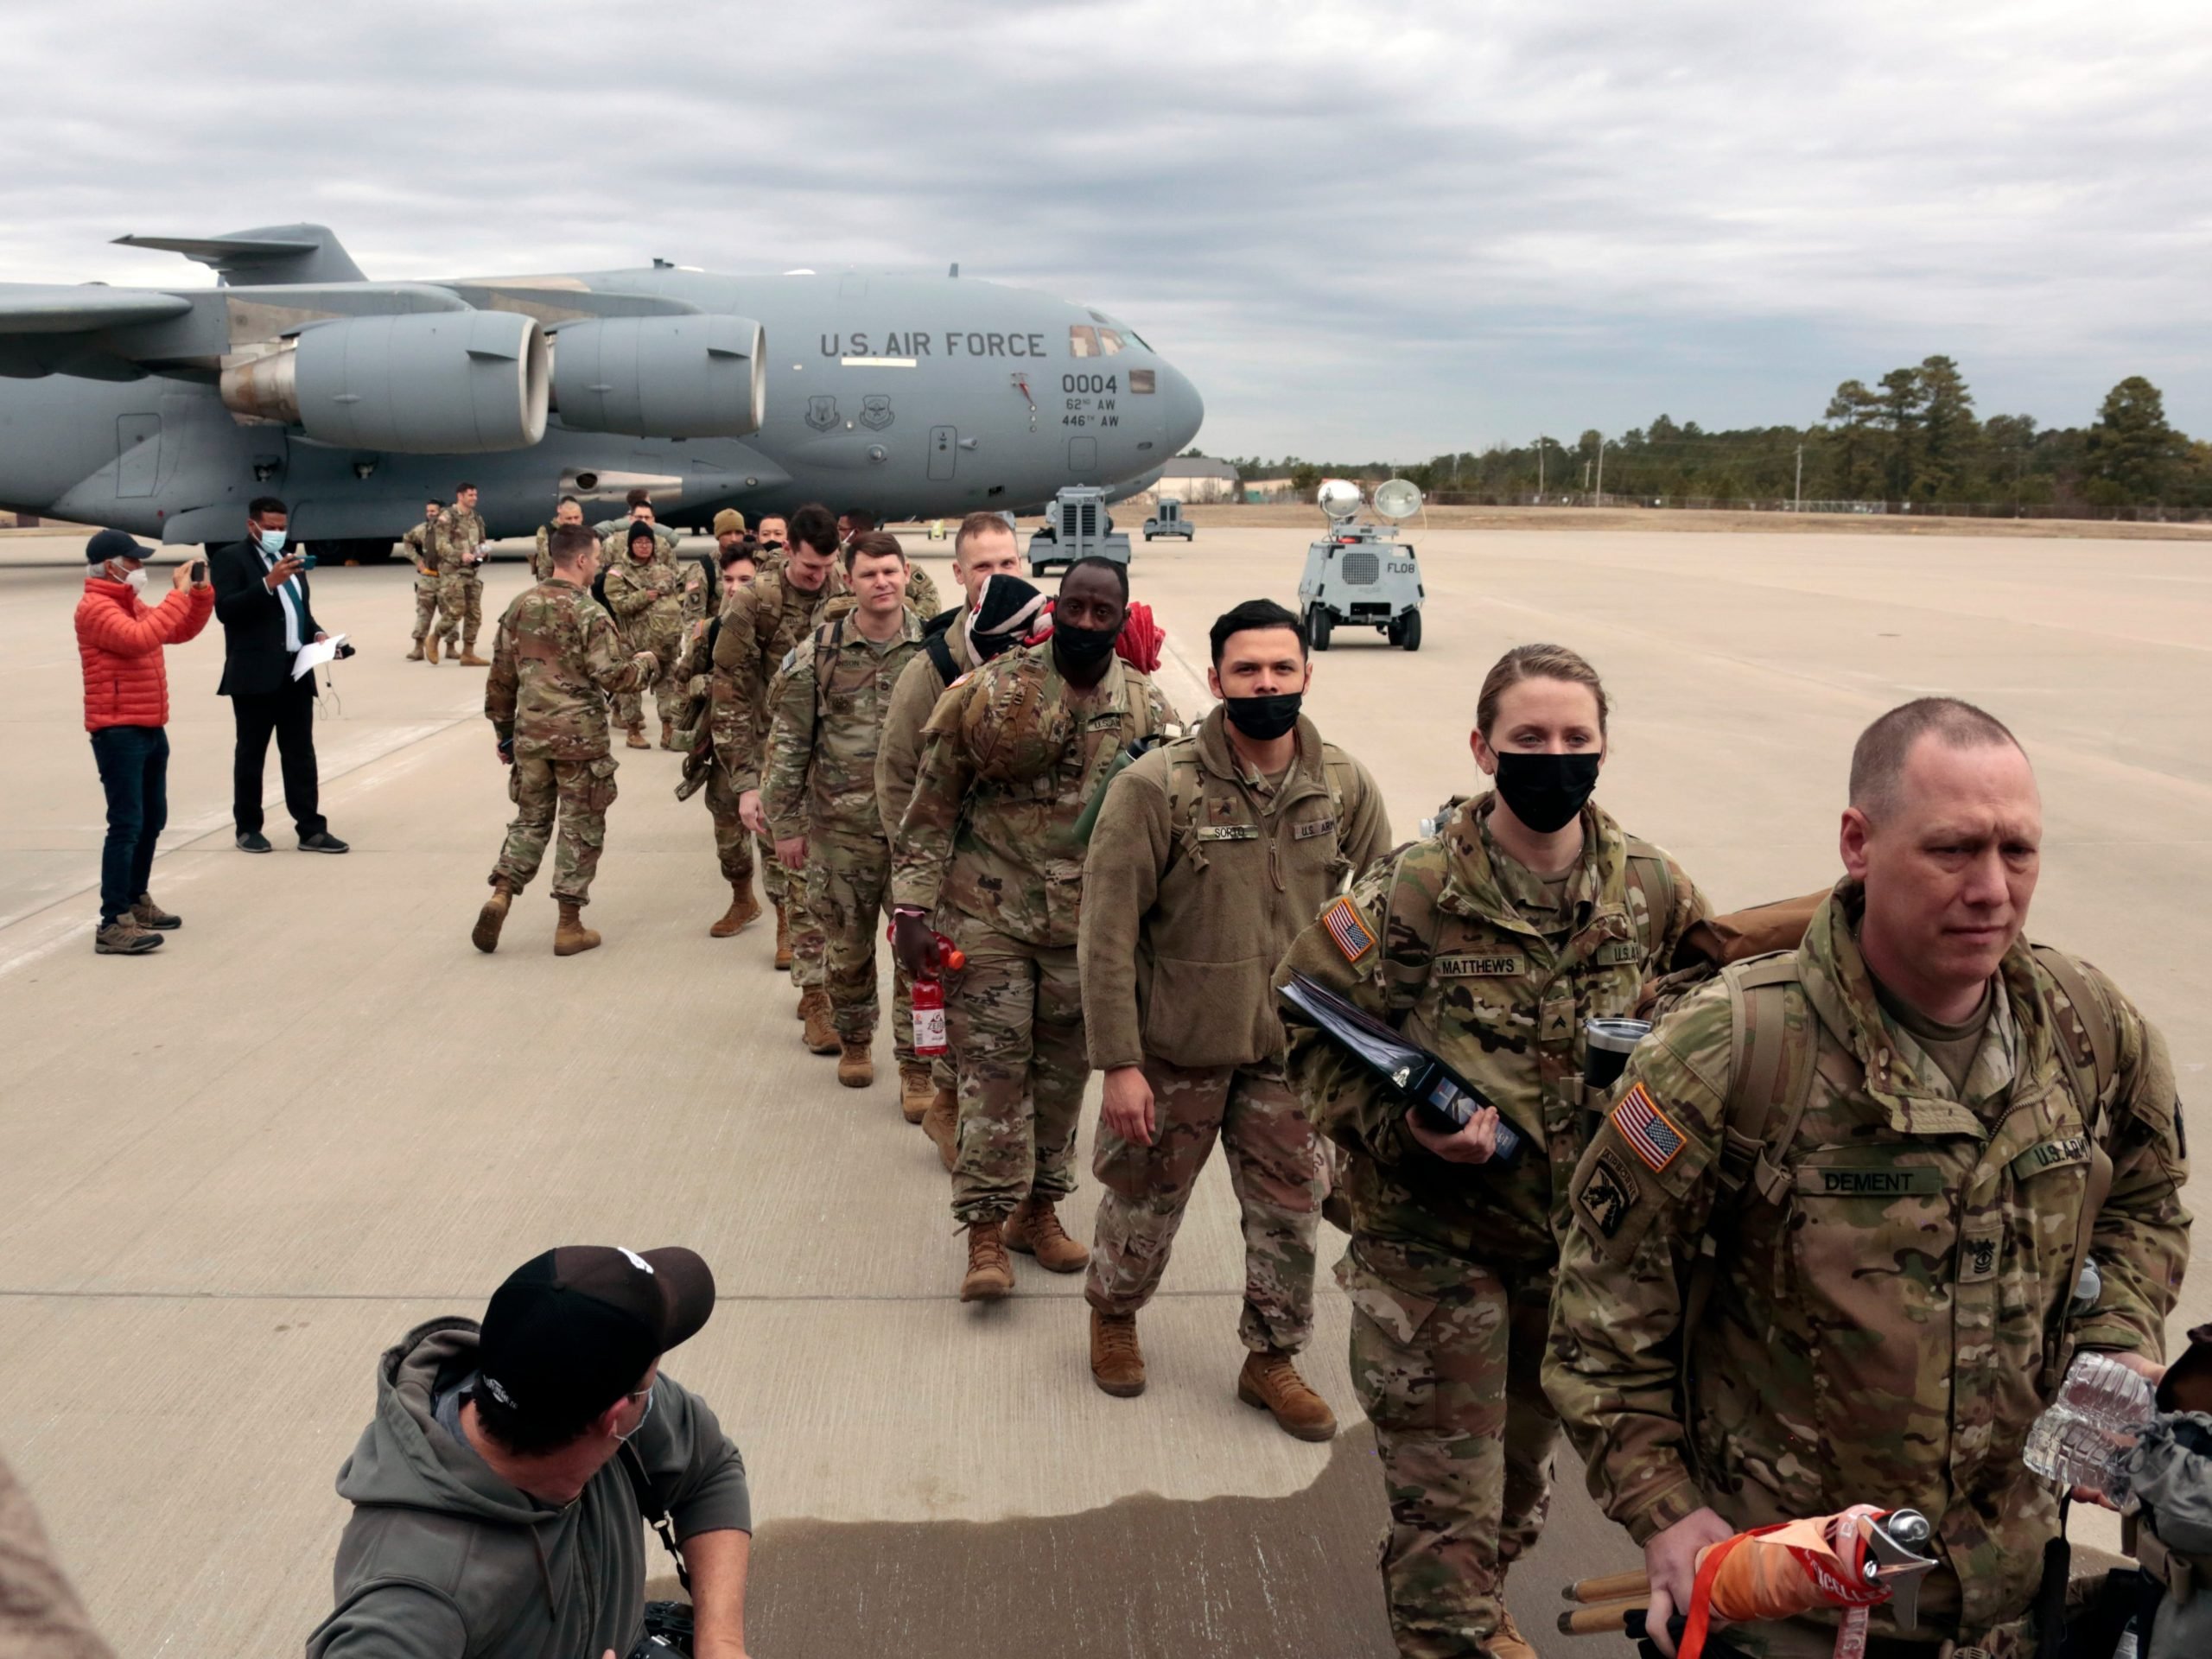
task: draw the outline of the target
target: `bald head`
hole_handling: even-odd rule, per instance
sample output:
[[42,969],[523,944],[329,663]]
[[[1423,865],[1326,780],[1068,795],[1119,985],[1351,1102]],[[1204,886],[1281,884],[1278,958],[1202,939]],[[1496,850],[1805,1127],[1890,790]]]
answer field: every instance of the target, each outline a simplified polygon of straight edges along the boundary
[[1854,748],[1849,778],[1849,804],[1873,823],[1895,816],[1904,793],[1908,762],[1915,745],[1925,737],[1945,749],[1958,751],[1992,747],[2021,748],[2016,738],[2001,721],[1974,705],[1955,698],[1936,696],[1915,699],[1881,715],[1862,733]]

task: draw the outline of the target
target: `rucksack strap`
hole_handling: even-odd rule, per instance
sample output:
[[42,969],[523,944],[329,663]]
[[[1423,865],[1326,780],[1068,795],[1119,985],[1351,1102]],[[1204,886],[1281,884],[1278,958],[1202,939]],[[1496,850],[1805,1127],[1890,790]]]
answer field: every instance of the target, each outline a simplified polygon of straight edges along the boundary
[[1675,885],[1672,863],[1656,846],[1635,836],[1626,836],[1625,882],[1643,896],[1642,942],[1647,963],[1655,961],[1666,940],[1666,930],[1675,911]]
[[620,1457],[639,1503],[641,1513],[658,1535],[673,1560],[679,1582],[688,1598],[692,1589],[683,1554],[675,1536],[669,1512],[655,1492],[639,1453],[626,1440],[620,1447]]
[[[2050,945],[2033,944],[2032,953],[2074,1009],[2090,1048],[2091,1074],[2085,1078],[2076,1046],[2046,997],[2045,1007],[2054,1045],[2083,1114],[2091,1160],[2074,1240],[2067,1294],[2071,1297],[2088,1259],[2095,1225],[2113,1185],[2115,1169],[2105,1144],[2105,1097],[2118,1073],[2118,1035],[2108,1004],[2094,990],[2075,959]],[[2065,1337],[2072,1324],[2073,1308],[2069,1300],[2068,1318],[2062,1322],[2047,1354],[2047,1370],[2052,1375],[2065,1359]]]
[[941,630],[927,635],[924,641],[924,650],[938,674],[942,685],[949,685],[960,673],[950,644],[948,632]]

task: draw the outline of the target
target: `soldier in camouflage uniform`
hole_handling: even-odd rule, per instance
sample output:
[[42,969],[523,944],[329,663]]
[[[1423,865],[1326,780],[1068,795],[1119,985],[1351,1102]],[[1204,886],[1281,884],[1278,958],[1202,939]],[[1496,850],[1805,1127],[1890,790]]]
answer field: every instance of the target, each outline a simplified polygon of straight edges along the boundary
[[[925,623],[942,614],[941,601],[932,580],[922,568],[910,558],[907,604]],[[849,548],[860,535],[880,532],[880,523],[873,514],[857,509],[849,509],[838,515],[837,528],[841,548]]]
[[[673,561],[662,558],[652,525],[640,521],[631,526],[622,562],[609,569],[601,585],[607,609],[612,612],[630,649],[650,652],[662,665],[652,683],[655,712],[660,721],[662,748],[675,748],[673,728],[682,690],[679,653],[684,626],[680,572]],[[616,704],[617,718],[626,724],[627,747],[648,747],[644,734],[641,693],[632,690],[621,695]]]
[[[686,782],[677,791],[679,800],[702,789],[713,826],[719,868],[733,894],[728,910],[709,926],[710,938],[733,938],[762,913],[753,890],[756,839],[740,817],[739,794],[730,773],[714,752],[709,683],[716,632],[735,594],[753,585],[760,569],[757,550],[750,541],[738,541],[720,550],[721,615],[693,629],[686,648],[687,705],[702,710],[696,728],[690,734],[690,752],[685,766]],[[772,843],[760,842],[766,887],[772,900],[780,892],[781,872],[774,859]],[[766,726],[766,709],[755,712],[760,728]]]
[[673,556],[682,539],[678,531],[658,524],[649,492],[642,488],[633,488],[626,493],[625,516],[599,522],[593,527],[601,543],[601,553],[602,567],[611,569],[619,559],[626,556],[630,525],[641,521],[653,527],[654,537],[661,550]]
[[552,538],[555,575],[515,598],[500,618],[486,699],[518,810],[490,879],[493,893],[480,911],[472,938],[480,950],[493,951],[512,900],[534,877],[559,821],[553,893],[559,909],[555,953],[565,957],[596,947],[601,938],[580,918],[603,846],[606,811],[615,798],[615,761],[608,750],[607,696],[652,677],[658,666],[647,651],[626,656],[611,619],[588,593],[597,556],[590,533],[577,526],[561,529]]
[[[993,575],[1026,579],[1027,564],[1012,527],[996,513],[976,512],[966,518],[955,538],[952,568],[963,592],[962,607],[941,627],[931,627],[924,649],[902,675],[893,693],[877,759],[876,784],[885,834],[894,835],[911,797],[919,766],[922,728],[948,683],[981,661],[970,641],[971,621]],[[954,1165],[957,1122],[957,1076],[950,1053],[929,1064],[929,1095],[921,1103],[923,1129],[935,1143],[948,1173]],[[916,1101],[901,1099],[908,1117],[914,1117]],[[1014,642],[1001,634],[1001,646]]]
[[489,663],[477,655],[475,646],[482,621],[480,553],[488,538],[486,523],[475,511],[479,493],[473,483],[457,485],[454,502],[442,515],[435,540],[440,569],[441,631],[448,651],[461,665],[484,667]]
[[[1668,1018],[1635,1052],[1611,1110],[1572,1179],[1546,1382],[1588,1465],[1592,1492],[1645,1548],[1660,1622],[1687,1600],[1695,1549],[1740,1529],[1866,1503],[1920,1509],[1934,1524],[1938,1567],[1922,1584],[1917,1628],[1898,1633],[1881,1605],[1872,1609],[1873,1641],[1887,1655],[2025,1656],[2044,1546],[2056,1532],[2056,1494],[2021,1463],[2023,1440],[2077,1351],[2101,1351],[2152,1376],[2188,1255],[2184,1149],[2174,1074],[2163,1039],[2102,973],[2020,937],[2037,877],[2042,813],[2031,768],[2007,730],[1970,704],[1932,697],[1891,710],[1859,739],[1840,838],[1847,877],[1816,913],[1798,950],[1741,962]],[[1715,1650],[1783,1659],[1834,1647],[1829,1619],[1729,1626]]]
[[963,1300],[1003,1297],[1014,1287],[1007,1248],[1032,1254],[1051,1271],[1075,1272],[1090,1253],[1065,1233],[1053,1207],[1073,1190],[1073,1148],[1088,1067],[1076,956],[1083,860],[1073,829],[1117,756],[1132,741],[1161,733],[1177,715],[1149,677],[1117,658],[1113,647],[1128,613],[1127,571],[1103,559],[1077,559],[1064,576],[1050,640],[1010,652],[955,683],[928,720],[918,782],[893,841],[896,954],[911,976],[936,975],[931,917],[966,955],[966,969],[946,986],[948,1033],[960,1063],[960,1116],[952,1209],[969,1235]]
[[[1647,970],[1669,963],[1684,931],[1707,910],[1701,893],[1669,856],[1627,834],[1589,798],[1604,753],[1606,707],[1595,672],[1573,652],[1542,645],[1511,651],[1489,672],[1478,697],[1473,751],[1497,791],[1456,806],[1440,831],[1379,861],[1301,934],[1276,976],[1300,972],[1392,1024],[1466,1077],[1497,1108],[1449,1135],[1408,1113],[1405,1100],[1310,1027],[1293,1027],[1288,1070],[1318,1129],[1348,1150],[1351,1246],[1336,1270],[1352,1302],[1351,1374],[1377,1438],[1392,1519],[1381,1565],[1394,1637],[1408,1659],[1531,1659],[1503,1609],[1503,1574],[1535,1543],[1546,1511],[1558,1424],[1539,1381],[1567,1185],[1586,1142],[1584,1021],[1632,1014]],[[1511,1164],[1487,1169],[1501,1116],[1524,1144]]]
[[[415,567],[416,618],[412,647],[405,660],[436,662],[436,642],[433,632],[438,614],[440,587],[439,563],[435,547],[436,529],[443,504],[435,498],[426,500],[423,523],[410,528],[401,538]],[[426,658],[426,639],[430,645]]]
[[[797,645],[819,624],[823,607],[840,592],[834,521],[825,509],[810,505],[791,516],[792,544],[785,560],[762,571],[751,587],[729,596],[718,631],[709,684],[712,745],[738,795],[740,820],[758,836],[768,834],[760,800],[760,781],[768,733],[766,715],[778,690],[775,677]],[[784,883],[777,944],[778,966],[790,968],[801,991],[799,1007],[810,1049],[836,1054],[839,1046],[823,982],[825,940],[807,916],[801,883]]]
[[574,496],[563,496],[557,504],[552,524],[538,527],[536,536],[536,546],[531,560],[531,568],[534,580],[543,582],[550,576],[553,569],[549,540],[555,531],[567,525],[582,525],[583,520],[581,505]]
[[1146,1385],[1135,1318],[1159,1286],[1189,1197],[1217,1139],[1222,1141],[1245,1237],[1245,1294],[1238,1334],[1249,1352],[1236,1391],[1301,1440],[1332,1439],[1334,1414],[1300,1376],[1294,1361],[1312,1334],[1314,1257],[1323,1179],[1317,1141],[1281,1069],[1285,1042],[1270,976],[1300,930],[1390,842],[1388,815],[1374,780],[1299,713],[1312,674],[1300,617],[1262,599],[1236,607],[1213,626],[1211,690],[1223,700],[1192,734],[1147,753],[1109,785],[1087,851],[1079,956],[1090,1064],[1104,1073],[1104,1102],[1093,1168],[1103,1186],[1088,1282],[1092,1376],[1107,1394],[1134,1396]]
[[[870,532],[854,538],[844,552],[845,580],[857,602],[842,618],[824,623],[800,649],[774,713],[760,804],[785,869],[803,868],[810,912],[826,933],[825,985],[840,1045],[839,1080],[849,1087],[867,1087],[874,1080],[871,1051],[878,1010],[875,939],[887,911],[890,855],[877,804],[874,778],[881,729],[893,684],[921,645],[921,624],[905,606],[906,557],[895,538]],[[902,973],[893,994],[893,1050],[903,1077],[916,1069],[910,987]]]

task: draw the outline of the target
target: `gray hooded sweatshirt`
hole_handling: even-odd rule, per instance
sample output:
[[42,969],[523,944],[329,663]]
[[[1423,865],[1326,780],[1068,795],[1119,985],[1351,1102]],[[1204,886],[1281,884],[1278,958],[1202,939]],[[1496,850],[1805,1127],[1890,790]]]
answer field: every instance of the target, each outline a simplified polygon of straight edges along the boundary
[[[434,1399],[476,1370],[477,1323],[452,1317],[420,1325],[380,1359],[376,1414],[339,1474],[336,1491],[355,1507],[339,1544],[334,1569],[335,1610],[307,1640],[308,1659],[600,1659],[608,1649],[627,1656],[642,1634],[647,1545],[639,1504],[620,1457],[608,1462],[570,1503],[553,1507],[509,1485],[435,1420]],[[652,1413],[632,1440],[680,1539],[720,1529],[751,1530],[748,1492],[741,1457],[706,1405],[663,1374],[655,1383]]]

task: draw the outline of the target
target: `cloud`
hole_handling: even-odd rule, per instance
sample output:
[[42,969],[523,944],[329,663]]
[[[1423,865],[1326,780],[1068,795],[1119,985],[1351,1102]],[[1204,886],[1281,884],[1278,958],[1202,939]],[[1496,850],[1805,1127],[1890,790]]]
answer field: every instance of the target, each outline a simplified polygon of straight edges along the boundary
[[1945,351],[1961,360],[1982,406],[2078,423],[2113,380],[2141,372],[2164,385],[2178,423],[2212,431],[2205,270],[2211,245],[2212,37],[2183,4],[1955,3],[1594,3],[1573,9],[1433,4],[867,3],[823,7],[395,4],[293,10],[29,3],[10,8],[10,95],[0,118],[0,280],[179,282],[174,261],[105,245],[124,231],[198,234],[304,218],[330,223],[371,273],[392,277],[632,265],[656,255],[715,269],[944,266],[1083,298],[1132,320],[1201,385],[1215,450],[1412,459],[1489,440],[1641,423],[1662,409],[1712,427],[1813,419],[1836,381]]

